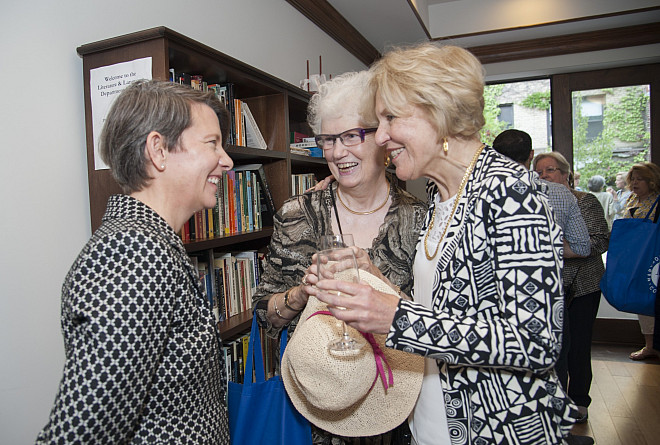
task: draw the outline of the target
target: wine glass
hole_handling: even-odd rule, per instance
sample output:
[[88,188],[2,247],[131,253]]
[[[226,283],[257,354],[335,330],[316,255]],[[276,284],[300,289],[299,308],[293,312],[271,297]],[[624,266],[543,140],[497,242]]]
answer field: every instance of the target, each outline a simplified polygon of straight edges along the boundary
[[[359,283],[359,275],[357,263],[354,253],[350,247],[338,247],[320,251],[317,255],[317,259],[318,275],[319,279],[330,279]],[[358,353],[365,344],[363,340],[354,338],[350,336],[347,330],[346,324],[342,320],[342,336],[338,339],[331,340],[327,347],[331,354],[340,355],[350,355]],[[327,291],[332,293],[341,294],[337,291]]]
[[354,246],[354,240],[352,234],[340,234],[334,235],[322,235],[320,241],[320,250],[326,250],[336,248],[347,247]]

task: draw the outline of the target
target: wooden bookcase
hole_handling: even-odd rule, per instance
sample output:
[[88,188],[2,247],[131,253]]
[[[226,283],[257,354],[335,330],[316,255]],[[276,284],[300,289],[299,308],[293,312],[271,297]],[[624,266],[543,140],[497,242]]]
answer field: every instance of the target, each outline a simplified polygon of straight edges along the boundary
[[[312,172],[322,178],[329,173],[325,160],[290,154],[289,148],[289,131],[295,131],[312,134],[306,123],[306,111],[310,94],[301,89],[165,27],[158,27],[79,46],[76,50],[83,60],[86,137],[91,221],[92,231],[98,228],[105,210],[108,197],[121,192],[108,170],[96,170],[94,163],[94,149],[90,87],[90,71],[96,68],[148,57],[152,58],[152,75],[154,79],[169,80],[169,68],[194,75],[201,75],[209,83],[233,83],[235,87],[235,96],[247,103],[268,145],[267,150],[246,147],[228,146],[226,150],[236,165],[255,163],[263,164],[270,189],[277,209],[289,197],[291,188],[291,174]],[[212,260],[214,251],[233,251],[255,249],[265,249],[272,233],[272,227],[266,227],[262,230],[237,234],[185,244],[186,250],[195,255],[208,255]],[[223,340],[229,341],[250,330],[251,313],[242,313],[220,323]]]

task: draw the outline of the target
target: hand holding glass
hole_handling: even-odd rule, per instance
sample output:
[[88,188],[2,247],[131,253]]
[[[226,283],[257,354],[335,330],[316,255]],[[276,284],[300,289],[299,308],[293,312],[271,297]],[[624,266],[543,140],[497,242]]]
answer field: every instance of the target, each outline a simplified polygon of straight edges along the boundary
[[[351,247],[341,247],[339,248],[329,249],[320,251],[317,255],[318,274],[319,280],[324,279],[330,279],[359,283],[359,274],[356,260]],[[356,339],[350,336],[347,330],[346,324],[342,321],[342,335],[339,339],[333,340],[328,344],[328,348],[331,353],[339,355],[344,355],[356,353],[366,344],[362,339]],[[341,293],[337,291],[328,291],[339,295]]]

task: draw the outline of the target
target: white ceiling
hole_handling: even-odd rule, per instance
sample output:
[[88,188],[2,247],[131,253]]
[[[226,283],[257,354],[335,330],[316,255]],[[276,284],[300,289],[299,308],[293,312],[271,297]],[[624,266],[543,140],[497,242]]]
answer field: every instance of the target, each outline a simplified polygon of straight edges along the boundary
[[[343,16],[381,53],[394,45],[418,42],[433,39],[465,47],[470,47],[511,42],[651,23],[660,22],[660,10],[634,12],[641,9],[660,6],[660,0],[388,0],[327,0],[331,5]],[[660,61],[660,45],[649,45],[634,49],[602,51],[590,55],[578,54],[566,58],[568,65],[582,64],[589,69]],[[543,65],[557,65],[557,60],[530,59],[526,68],[524,62],[506,64],[527,75],[552,74]],[[495,76],[512,70],[495,66],[487,67],[487,72]],[[559,69],[573,69],[568,66]]]

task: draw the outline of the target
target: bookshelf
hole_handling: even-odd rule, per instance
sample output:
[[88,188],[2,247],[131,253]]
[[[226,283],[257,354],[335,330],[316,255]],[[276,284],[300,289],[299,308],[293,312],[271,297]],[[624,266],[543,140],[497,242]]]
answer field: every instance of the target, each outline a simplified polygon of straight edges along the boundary
[[[165,27],[157,27],[80,46],[76,49],[83,61],[85,114],[91,225],[92,232],[100,225],[109,195],[122,193],[108,170],[95,170],[92,104],[90,88],[90,71],[97,68],[149,57],[152,64],[152,78],[168,81],[171,69],[193,75],[200,75],[209,83],[234,83],[235,97],[247,103],[268,147],[263,149],[230,145],[225,149],[236,165],[257,163],[263,165],[275,206],[279,208],[290,195],[292,173],[315,173],[320,179],[330,173],[324,160],[291,154],[289,150],[290,131],[312,134],[306,122],[306,111],[310,94],[301,89],[203,44]],[[273,231],[272,227],[265,227],[261,230],[184,243],[188,253],[213,259],[214,252],[253,250],[265,251]],[[251,316],[249,312],[236,315],[219,324],[223,339],[229,341],[250,330]]]

